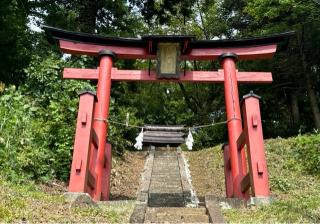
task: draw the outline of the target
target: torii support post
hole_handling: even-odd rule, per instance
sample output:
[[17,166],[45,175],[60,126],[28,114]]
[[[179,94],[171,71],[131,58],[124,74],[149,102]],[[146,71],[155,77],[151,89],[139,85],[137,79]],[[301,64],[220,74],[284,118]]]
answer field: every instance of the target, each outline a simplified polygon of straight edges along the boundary
[[243,97],[244,99],[242,107],[243,113],[244,126],[244,130],[242,136],[238,141],[238,147],[240,147],[245,144],[246,144],[247,149],[249,172],[241,182],[243,192],[247,188],[251,187],[252,195],[257,203],[262,203],[269,202],[270,198],[270,193],[267,167],[263,137],[262,125],[260,112],[259,101],[260,97],[256,95],[251,92],[251,93]]
[[93,175],[89,169],[89,165],[92,130],[92,126],[94,106],[96,96],[93,92],[86,91],[79,94],[80,98],[79,104],[79,108],[76,127],[76,131],[74,144],[73,151],[73,157],[71,169],[69,187],[68,191],[76,193],[89,193],[92,197],[92,192],[90,188],[94,187],[89,184],[91,181]]
[[[96,174],[96,184],[95,191],[93,199],[97,201],[101,200],[102,192],[104,192],[104,198],[109,198],[109,189],[108,192],[103,190],[103,183],[104,167],[112,167],[104,165],[108,160],[105,159],[105,153],[107,134],[107,129],[109,110],[110,99],[111,89],[111,73],[113,62],[115,55],[113,52],[107,50],[103,50],[99,52],[100,59],[99,74],[97,90],[97,102],[95,105],[94,122],[93,126],[98,139],[98,148],[96,164],[95,172]],[[109,176],[106,177],[110,183],[110,173],[108,170]]]
[[231,169],[233,184],[233,197],[240,198],[247,198],[249,195],[241,191],[241,181],[243,178],[245,172],[246,174],[246,163],[243,162],[246,160],[244,150],[237,150],[237,140],[242,132],[242,125],[241,118],[240,105],[238,91],[238,83],[236,73],[237,73],[236,68],[237,55],[233,53],[223,53],[219,59],[224,71],[224,88],[225,100],[227,116],[227,121],[229,146]]
[[229,145],[225,143],[222,147],[224,160],[224,168],[225,180],[226,196],[227,198],[231,198],[233,195],[233,179],[231,170],[230,157],[230,152]]

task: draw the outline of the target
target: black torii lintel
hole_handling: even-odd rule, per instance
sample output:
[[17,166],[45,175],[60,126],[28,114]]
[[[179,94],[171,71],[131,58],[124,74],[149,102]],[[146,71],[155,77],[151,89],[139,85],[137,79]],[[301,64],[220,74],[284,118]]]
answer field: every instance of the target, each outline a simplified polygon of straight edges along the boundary
[[75,32],[49,26],[42,26],[48,36],[54,39],[59,40],[66,40],[74,42],[89,43],[93,44],[109,46],[138,47],[144,48],[151,54],[156,54],[157,43],[162,42],[174,42],[179,43],[182,47],[182,52],[189,52],[190,50],[198,48],[198,49],[226,47],[237,47],[260,46],[272,44],[276,44],[284,41],[294,34],[294,31],[279,33],[257,37],[238,39],[207,40],[196,40],[195,36],[191,35],[146,35],[139,38],[126,38],[118,37],[106,36],[95,34],[91,34],[79,32]]

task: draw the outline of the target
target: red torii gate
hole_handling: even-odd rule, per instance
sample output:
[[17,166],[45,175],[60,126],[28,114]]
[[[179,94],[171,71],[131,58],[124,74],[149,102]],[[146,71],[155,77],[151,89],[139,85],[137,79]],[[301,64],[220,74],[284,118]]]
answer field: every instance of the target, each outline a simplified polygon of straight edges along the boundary
[[[87,92],[80,93],[80,99],[69,187],[69,192],[89,193],[94,200],[109,200],[111,163],[111,145],[106,143],[111,85],[111,81],[138,81],[157,82],[161,81],[186,82],[224,83],[225,101],[226,105],[228,134],[228,144],[224,146],[225,177],[227,197],[233,197],[248,200],[250,187],[252,197],[263,198],[268,198],[270,193],[264,147],[258,96],[252,93],[244,96],[242,108],[243,114],[241,119],[238,83],[261,83],[266,84],[272,82],[272,74],[268,72],[237,72],[236,65],[236,60],[246,60],[267,59],[272,57],[276,51],[277,44],[290,36],[291,32],[256,38],[233,40],[197,40],[192,36],[144,36],[140,39],[108,37],[72,32],[52,27],[45,26],[46,33],[59,41],[60,48],[63,52],[75,55],[82,55],[99,56],[101,65],[96,69],[86,69],[64,68],[63,77],[69,79],[85,79],[98,80],[97,93]],[[125,59],[158,59],[158,71],[138,70],[119,70],[113,67],[114,58]],[[179,72],[178,65],[179,60],[219,60],[223,69],[216,71],[191,71]],[[247,159],[244,150],[245,144],[247,148]]]

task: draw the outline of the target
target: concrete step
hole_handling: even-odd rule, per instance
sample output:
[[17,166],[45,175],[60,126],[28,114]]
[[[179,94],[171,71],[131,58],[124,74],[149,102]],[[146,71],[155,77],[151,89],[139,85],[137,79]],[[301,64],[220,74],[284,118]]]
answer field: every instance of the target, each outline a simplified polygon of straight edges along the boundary
[[159,177],[166,176],[164,177],[171,176],[176,177],[180,179],[180,172],[175,170],[174,171],[172,170],[167,172],[159,171],[161,170],[156,170],[154,171],[153,171],[151,175],[152,177],[156,177],[161,176]]
[[184,202],[183,193],[181,192],[172,192],[164,193],[163,190],[162,191],[156,192],[149,192],[148,206],[153,207],[165,207],[163,206],[170,207],[182,207],[184,206]]
[[178,180],[174,178],[152,178],[151,181],[151,183],[156,184],[167,184],[169,185],[174,184],[178,184],[178,182],[181,186],[181,182],[178,178]]
[[151,179],[151,183],[165,184],[168,183],[180,183],[181,185],[181,180],[180,180],[178,176],[178,178],[172,177],[168,177],[166,178],[153,178]]
[[158,161],[154,162],[154,165],[161,166],[165,168],[166,167],[179,167],[178,164],[178,160],[176,160],[170,161],[167,160],[163,161]]
[[183,208],[178,207],[164,208],[165,207],[159,208],[154,208],[148,207],[145,216],[145,223],[168,223],[166,222],[173,223],[209,223],[209,218],[207,214],[206,216],[206,210],[203,208]]
[[160,187],[150,187],[149,192],[149,196],[152,193],[163,194],[162,197],[165,197],[167,193],[168,194],[181,194],[182,196],[183,191],[181,187],[177,188],[179,187],[164,187],[166,188]]
[[164,161],[158,161],[154,162],[154,166],[155,165],[166,167],[174,167],[178,166],[177,161],[178,160],[174,160],[170,161],[171,160],[166,160]]
[[148,207],[146,212],[149,213],[155,213],[159,214],[163,213],[170,214],[191,214],[206,215],[206,208],[204,207],[197,208],[181,207],[169,207],[171,208],[163,207]]
[[167,173],[155,172],[157,173],[153,173],[151,176],[151,178],[156,179],[162,179],[167,177],[171,178],[175,178],[180,179],[180,173],[178,172]]

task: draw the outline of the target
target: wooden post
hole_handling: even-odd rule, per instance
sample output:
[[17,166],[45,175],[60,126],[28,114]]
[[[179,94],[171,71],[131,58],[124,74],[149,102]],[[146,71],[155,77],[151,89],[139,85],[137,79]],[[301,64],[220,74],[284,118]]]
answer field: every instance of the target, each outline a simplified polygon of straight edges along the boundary
[[91,92],[86,91],[79,94],[80,95],[79,108],[76,127],[76,131],[74,144],[73,151],[73,158],[71,167],[69,187],[68,192],[88,193],[88,184],[87,186],[89,171],[90,173],[89,166],[90,148],[92,128],[93,114],[94,105],[95,99],[95,94]]
[[103,177],[103,170],[105,158],[105,150],[107,135],[107,121],[109,113],[109,109],[111,88],[111,72],[113,63],[113,59],[115,56],[112,52],[107,50],[104,50],[99,53],[100,57],[99,77],[98,81],[97,94],[97,102],[95,106],[94,123],[94,129],[97,135],[98,139],[98,148],[96,165],[95,169],[96,177],[96,185],[94,197],[94,200],[98,201],[101,200]]
[[224,70],[224,88],[226,108],[228,124],[228,134],[230,155],[232,176],[233,182],[233,196],[239,198],[245,198],[245,194],[241,190],[241,181],[243,177],[246,172],[246,164],[241,161],[245,161],[245,152],[242,150],[238,150],[237,144],[237,140],[242,132],[242,127],[240,107],[238,92],[238,87],[236,73],[236,65],[237,55],[233,53],[225,53],[220,56],[220,61]]

